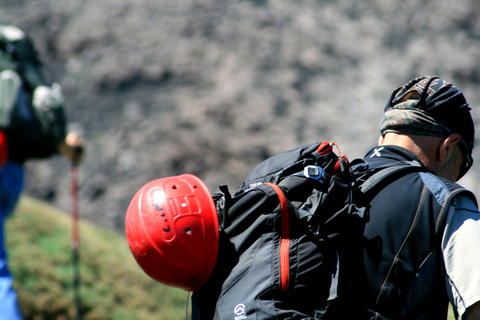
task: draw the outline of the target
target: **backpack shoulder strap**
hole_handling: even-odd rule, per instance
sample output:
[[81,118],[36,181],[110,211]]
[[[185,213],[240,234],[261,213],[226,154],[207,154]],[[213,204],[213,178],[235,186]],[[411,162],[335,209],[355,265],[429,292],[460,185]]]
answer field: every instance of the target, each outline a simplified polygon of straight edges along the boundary
[[428,172],[429,170],[416,161],[397,161],[372,169],[371,169],[370,173],[366,173],[368,177],[359,187],[360,191],[365,194],[369,193],[382,183],[389,183],[409,173],[418,172]]

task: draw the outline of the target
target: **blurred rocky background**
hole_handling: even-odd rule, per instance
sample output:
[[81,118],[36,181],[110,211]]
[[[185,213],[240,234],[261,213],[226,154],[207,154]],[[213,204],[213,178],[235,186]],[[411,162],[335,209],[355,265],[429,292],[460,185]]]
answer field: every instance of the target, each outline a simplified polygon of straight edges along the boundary
[[[384,106],[392,91],[412,78],[423,75],[438,75],[458,86],[470,102],[478,127],[480,118],[480,2],[476,0],[401,0],[300,0],[296,1],[272,0],[228,1],[210,0],[0,0],[0,23],[16,25],[29,33],[34,39],[50,80],[57,81],[63,86],[71,128],[80,133],[87,142],[86,160],[80,167],[80,216],[106,228],[123,232],[126,209],[135,192],[149,180],[185,173],[195,174],[206,182],[213,193],[219,184],[229,184],[233,192],[249,172],[266,157],[313,141],[334,140],[350,158],[360,157],[377,142],[379,122]],[[57,156],[50,161],[29,161],[26,194],[45,200],[66,212],[70,211],[69,166],[65,159]],[[460,182],[479,195],[478,179],[480,170],[478,165]],[[473,151],[479,160],[479,146]]]

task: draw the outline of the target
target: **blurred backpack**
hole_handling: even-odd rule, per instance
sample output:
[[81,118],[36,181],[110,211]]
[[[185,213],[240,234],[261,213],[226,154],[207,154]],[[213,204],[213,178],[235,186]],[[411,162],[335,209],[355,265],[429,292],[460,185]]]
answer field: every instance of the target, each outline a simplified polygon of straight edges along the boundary
[[45,157],[57,152],[57,144],[65,138],[66,122],[63,106],[63,97],[60,86],[55,83],[49,86],[45,80],[37,53],[31,40],[24,32],[13,26],[0,25],[0,129],[6,136],[9,143],[15,143],[15,149],[24,149],[20,152],[29,158]]
[[408,172],[426,170],[415,163],[400,162],[371,170],[361,158],[350,163],[345,155],[337,156],[333,150],[335,143],[322,142],[311,144],[279,154],[264,161],[252,171],[234,197],[230,197],[227,186],[220,186],[221,193],[214,194],[220,226],[220,244],[217,261],[214,270],[205,284],[194,292],[192,298],[192,319],[383,319],[380,315],[368,310],[368,287],[363,265],[363,231],[368,219],[368,204],[378,190]]

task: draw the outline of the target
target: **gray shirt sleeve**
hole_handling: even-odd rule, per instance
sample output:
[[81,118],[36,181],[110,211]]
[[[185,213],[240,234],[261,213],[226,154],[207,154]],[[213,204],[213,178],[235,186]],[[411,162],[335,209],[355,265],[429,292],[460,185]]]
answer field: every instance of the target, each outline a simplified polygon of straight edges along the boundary
[[461,318],[466,309],[476,302],[480,301],[480,212],[471,199],[464,195],[460,194],[451,203],[447,215],[446,225],[442,241],[442,248],[446,271],[446,277],[445,279],[450,302]]

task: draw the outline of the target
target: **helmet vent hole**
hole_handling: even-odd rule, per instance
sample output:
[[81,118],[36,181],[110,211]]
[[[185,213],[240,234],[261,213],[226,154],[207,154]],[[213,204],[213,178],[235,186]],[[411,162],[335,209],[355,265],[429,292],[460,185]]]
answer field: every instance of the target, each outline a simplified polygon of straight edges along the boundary
[[190,280],[191,282],[195,282],[198,280],[195,278],[191,278]]
[[185,232],[190,235],[192,234],[192,232],[191,228],[187,228],[189,227],[185,228]]
[[178,186],[174,185],[173,184],[172,189],[177,189],[177,187]]
[[195,185],[191,186],[194,188],[197,188],[197,186]]

